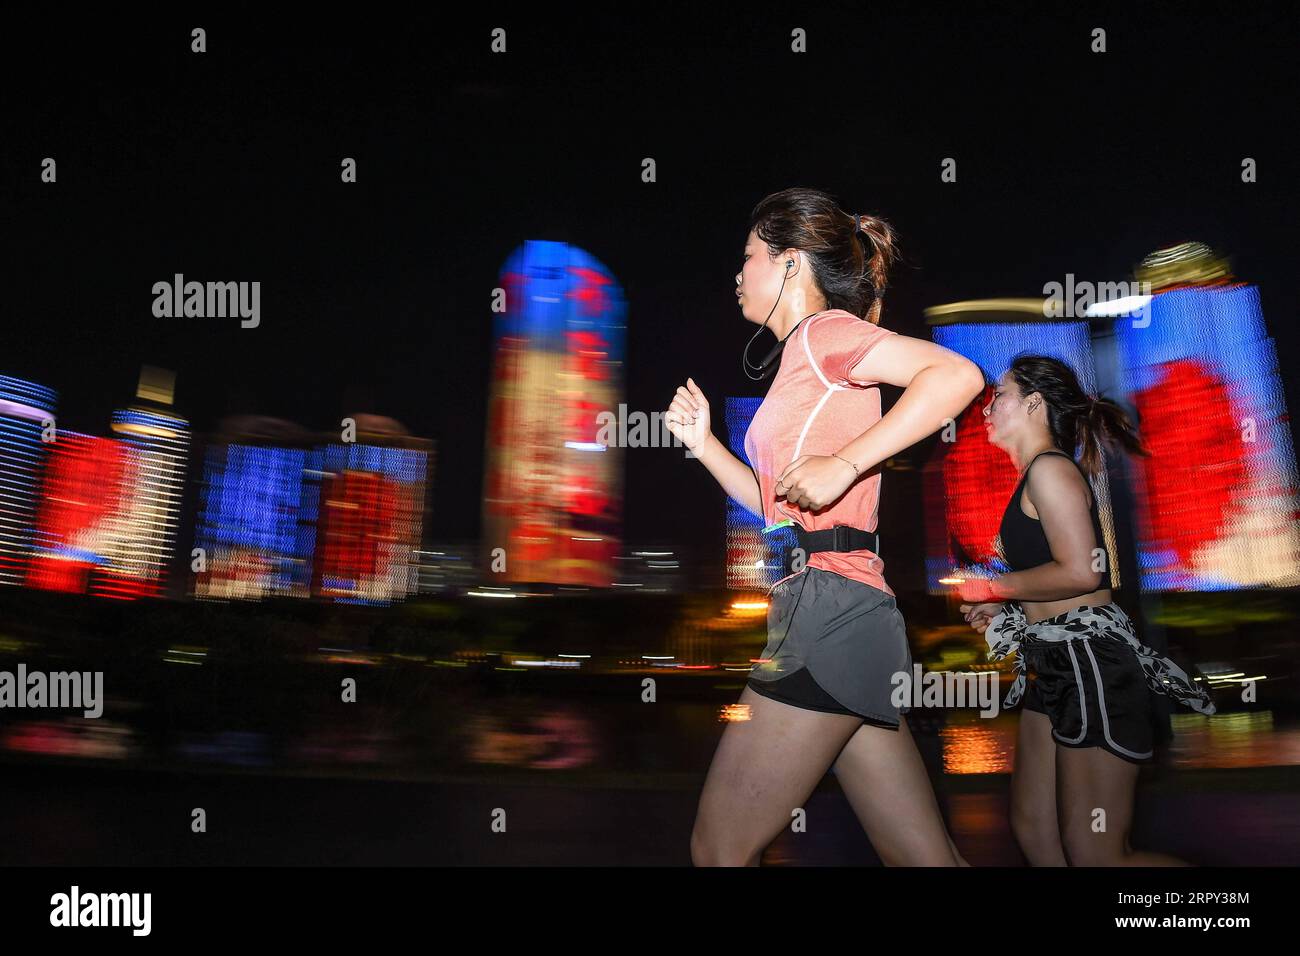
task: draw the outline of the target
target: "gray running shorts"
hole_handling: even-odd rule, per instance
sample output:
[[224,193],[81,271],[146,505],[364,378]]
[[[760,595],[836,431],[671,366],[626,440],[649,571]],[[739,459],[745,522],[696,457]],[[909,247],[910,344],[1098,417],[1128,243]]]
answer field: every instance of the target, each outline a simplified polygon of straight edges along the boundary
[[[912,663],[904,622],[894,597],[877,588],[822,569],[808,568],[773,588],[769,596],[767,645],[749,674],[749,682],[757,692],[800,706],[802,701],[767,692],[777,687],[777,682],[806,668],[816,685],[844,709],[877,723],[898,726],[900,714],[909,712],[909,705],[894,706],[895,674],[906,674],[909,697],[911,693]],[[810,702],[807,709],[827,710]]]

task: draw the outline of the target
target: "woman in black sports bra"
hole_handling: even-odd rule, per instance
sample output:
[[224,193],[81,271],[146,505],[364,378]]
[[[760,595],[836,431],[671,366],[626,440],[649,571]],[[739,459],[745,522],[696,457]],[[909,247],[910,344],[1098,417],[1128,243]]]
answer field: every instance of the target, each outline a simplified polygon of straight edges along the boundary
[[[968,622],[985,637],[993,660],[1016,653],[1017,675],[1005,704],[1011,707],[1023,696],[1011,798],[1012,830],[1031,865],[1183,865],[1167,855],[1136,851],[1128,844],[1139,765],[1153,756],[1150,689],[1170,696],[1205,714],[1215,712],[1207,692],[1174,663],[1141,644],[1128,617],[1113,601],[1109,587],[1110,558],[1089,476],[1101,472],[1100,441],[1117,444],[1133,454],[1146,455],[1127,414],[1115,402],[1086,395],[1071,368],[1055,358],[1021,354],[999,380],[984,412],[990,442],[1008,453],[1024,473],[1001,519],[1002,552],[1012,571],[987,582],[992,602],[960,606]],[[1079,464],[1065,449],[1083,448]]]

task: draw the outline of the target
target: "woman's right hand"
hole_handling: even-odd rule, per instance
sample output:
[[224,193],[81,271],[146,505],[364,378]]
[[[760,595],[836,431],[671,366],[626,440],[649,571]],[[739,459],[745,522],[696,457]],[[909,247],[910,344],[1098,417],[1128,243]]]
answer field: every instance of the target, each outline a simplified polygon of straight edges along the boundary
[[710,411],[708,401],[692,379],[688,377],[686,385],[678,388],[665,417],[667,427],[670,433],[681,440],[687,449],[693,452],[698,451],[712,435]]
[[983,603],[975,605],[962,604],[959,609],[964,615],[967,622],[979,633],[983,634],[994,616],[1002,612],[1003,603]]

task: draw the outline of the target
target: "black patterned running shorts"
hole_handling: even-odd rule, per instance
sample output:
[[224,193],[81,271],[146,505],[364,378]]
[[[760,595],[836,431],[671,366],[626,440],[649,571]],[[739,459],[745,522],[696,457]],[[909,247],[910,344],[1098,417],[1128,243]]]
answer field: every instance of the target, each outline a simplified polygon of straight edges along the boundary
[[1129,762],[1140,763],[1153,757],[1152,696],[1135,652],[1126,643],[1103,637],[1080,637],[1067,641],[1045,642],[1025,641],[1021,646],[1031,678],[1026,685],[1023,707],[1046,715],[1051,722],[1053,738],[1062,745],[1077,748],[1100,747]]

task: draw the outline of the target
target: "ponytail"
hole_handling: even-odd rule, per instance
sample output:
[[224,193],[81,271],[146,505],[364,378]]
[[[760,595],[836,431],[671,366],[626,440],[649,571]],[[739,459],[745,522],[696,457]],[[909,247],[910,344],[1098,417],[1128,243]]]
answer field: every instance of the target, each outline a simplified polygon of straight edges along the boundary
[[1089,475],[1095,475],[1101,468],[1100,447],[1102,443],[1121,446],[1127,453],[1149,458],[1150,452],[1142,445],[1130,416],[1120,405],[1108,398],[1088,396],[1088,409],[1078,416],[1077,433],[1077,442],[1083,449],[1080,459],[1080,465]]
[[863,279],[873,295],[865,319],[873,324],[879,325],[883,304],[883,297],[887,287],[889,271],[897,258],[896,238],[893,229],[886,220],[869,215],[856,216],[857,224],[857,234],[865,239]]

